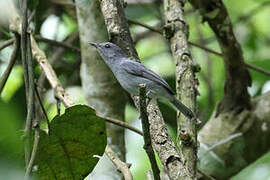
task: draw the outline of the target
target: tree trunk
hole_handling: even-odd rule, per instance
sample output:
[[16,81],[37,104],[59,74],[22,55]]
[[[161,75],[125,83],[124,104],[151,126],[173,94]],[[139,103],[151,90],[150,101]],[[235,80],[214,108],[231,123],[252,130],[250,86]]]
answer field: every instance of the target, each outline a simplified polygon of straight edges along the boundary
[[[165,34],[166,38],[170,40],[172,54],[175,62],[176,68],[176,88],[178,97],[181,101],[184,104],[195,112],[196,104],[196,90],[197,84],[195,80],[193,60],[192,59],[190,51],[189,51],[187,38],[188,30],[187,25],[184,19],[183,14],[182,6],[184,5],[184,1],[172,0],[165,0],[164,3],[165,27],[164,26]],[[177,123],[177,142],[181,156],[182,161],[185,167],[185,170],[182,174],[182,179],[197,179],[196,175],[197,151],[197,140],[196,123],[196,119],[188,119],[178,112]]]

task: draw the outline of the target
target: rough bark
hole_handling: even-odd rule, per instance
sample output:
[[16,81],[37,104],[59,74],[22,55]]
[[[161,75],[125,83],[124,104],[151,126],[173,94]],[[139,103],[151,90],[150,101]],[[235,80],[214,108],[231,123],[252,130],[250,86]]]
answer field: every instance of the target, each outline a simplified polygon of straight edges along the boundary
[[[93,41],[100,42],[108,41],[106,29],[98,1],[96,0],[89,1],[85,0],[76,0],[76,5],[77,17],[79,29],[82,61],[80,74],[82,82],[82,85],[88,105],[94,108],[98,114],[104,117],[108,117],[120,120],[124,120],[124,113],[126,101],[125,94],[117,81],[114,77],[112,73],[98,54],[96,50],[89,45],[89,42]],[[124,128],[107,123],[107,129],[108,141],[113,150],[117,153],[121,160],[125,161]],[[100,173],[112,173],[110,172],[106,172],[106,168],[109,171],[115,169],[111,162],[103,166],[104,170],[105,171]],[[102,157],[106,159],[106,156]],[[108,162],[107,160],[102,162]]]
[[[177,180],[181,178],[184,168],[179,154],[173,142],[168,134],[167,128],[160,111],[155,101],[151,101],[148,106],[147,110],[149,114],[150,130],[152,141],[152,145],[158,155],[165,170],[168,174],[172,180]],[[119,0],[108,0],[106,1],[100,1],[102,10],[105,20],[108,32],[111,36],[112,41],[121,47],[132,59],[139,60],[129,31],[128,26],[124,13],[123,8]]]
[[152,100],[152,102],[148,105],[147,110],[149,114],[150,132],[152,140],[152,145],[155,150],[157,153],[160,159],[164,169],[168,174],[171,180],[180,180],[185,177],[187,177],[185,166],[184,166],[180,155],[179,152],[174,143],[171,139],[168,133],[167,127],[164,121],[160,111],[158,107],[157,102]]
[[[184,20],[182,7],[185,3],[183,1],[173,0],[164,0],[164,7],[165,23],[164,30],[166,38],[170,39],[172,53],[176,66],[176,87],[178,98],[187,106],[194,112],[196,107],[196,89],[197,85],[194,73],[193,62],[190,51],[189,51],[187,38],[188,30],[187,25]],[[185,170],[182,179],[196,179],[197,146],[196,119],[189,119],[185,117],[180,113],[178,113],[177,122],[177,141],[183,164],[185,165]]]

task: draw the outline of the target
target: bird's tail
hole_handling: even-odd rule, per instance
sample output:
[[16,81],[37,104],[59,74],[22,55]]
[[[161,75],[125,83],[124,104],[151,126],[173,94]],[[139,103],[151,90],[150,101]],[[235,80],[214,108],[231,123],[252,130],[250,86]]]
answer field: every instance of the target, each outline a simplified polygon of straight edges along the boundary
[[194,113],[186,106],[177,99],[174,97],[171,99],[171,103],[183,114],[188,118],[191,119],[195,117]]

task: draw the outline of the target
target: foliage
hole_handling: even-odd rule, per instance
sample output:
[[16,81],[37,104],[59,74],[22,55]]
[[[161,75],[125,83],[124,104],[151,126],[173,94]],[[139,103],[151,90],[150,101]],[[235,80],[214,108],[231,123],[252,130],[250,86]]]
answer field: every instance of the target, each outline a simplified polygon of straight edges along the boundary
[[84,179],[92,170],[98,161],[98,157],[94,157],[94,155],[101,156],[104,152],[106,144],[106,137],[105,122],[102,118],[97,117],[94,110],[84,105],[77,105],[67,109],[63,115],[57,116],[51,121],[49,135],[43,131],[40,132],[40,141],[36,159],[37,169],[36,176],[40,179]]

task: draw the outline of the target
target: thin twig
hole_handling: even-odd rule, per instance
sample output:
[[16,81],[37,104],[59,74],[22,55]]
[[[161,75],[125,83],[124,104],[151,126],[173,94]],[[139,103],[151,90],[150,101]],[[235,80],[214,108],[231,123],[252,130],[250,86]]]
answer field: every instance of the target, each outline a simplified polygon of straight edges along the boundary
[[[206,47],[196,43],[189,41],[188,40],[189,45],[199,48],[205,51],[221,57],[223,57],[223,54],[221,53]],[[134,24],[144,27],[152,31],[162,35],[162,30],[160,30],[154,27],[152,27],[143,23],[139,22],[135,20],[128,19],[128,22]],[[269,76],[270,76],[270,72],[267,71],[259,67],[249,64],[248,64],[244,62],[244,65],[249,68],[256,71],[266,75]]]
[[[195,47],[197,47],[206,51],[207,52],[211,53],[218,56],[223,57],[223,54],[219,52],[213,50],[204,46],[202,46],[200,45],[189,41],[189,44]],[[265,75],[270,76],[270,72],[263,69],[259,67],[249,64],[245,62],[242,63],[248,68],[261,73]]]
[[40,137],[40,133],[39,120],[37,117],[34,123],[33,121],[33,126],[35,129],[35,134],[33,147],[30,160],[28,165],[24,179],[27,180],[29,179],[29,175],[32,170],[34,163],[38,148],[39,141]]
[[119,158],[108,145],[107,145],[105,149],[105,152],[106,154],[110,159],[116,167],[123,175],[125,180],[133,180],[133,178],[129,168],[129,165],[126,163],[121,161]]
[[[161,35],[163,34],[162,30],[156,28],[145,24],[137,21],[135,20],[128,19],[128,22],[134,24],[141,26],[148,29]],[[189,41],[188,43],[193,46],[196,47],[200,48],[206,51],[214,54],[220,56],[222,56],[222,54],[206,47],[200,45],[193,42],[191,42]]]
[[195,47],[202,49],[207,52],[214,54],[218,56],[221,56],[222,58],[223,54],[219,52],[218,52],[204,46],[197,44],[193,42],[188,41],[189,44]]
[[34,9],[28,18],[28,24],[30,24],[34,17],[36,13],[36,9]]
[[[53,65],[55,65],[53,64],[62,57],[66,50],[66,48],[62,47],[58,47],[52,56],[50,60],[50,64]],[[72,44],[75,40],[79,38],[79,33],[77,32],[69,36],[65,42],[67,44],[73,45]],[[43,71],[38,80],[38,85],[40,88],[44,88],[43,87],[46,77],[44,73]]]
[[52,67],[49,63],[45,54],[38,46],[33,36],[31,36],[32,52],[34,57],[37,61],[43,70],[48,80],[54,91],[55,96],[61,100],[65,106],[65,107],[69,107],[73,105],[75,103],[71,101],[71,100],[59,81],[55,72]]
[[255,66],[251,64],[244,63],[245,66],[248,67],[248,68],[261,73],[265,75],[270,76],[270,72],[263,69],[257,66]]
[[214,180],[216,179],[211,176],[198,169],[198,171],[203,177],[203,179],[208,180]]
[[160,180],[160,171],[157,164],[155,157],[154,151],[152,147],[150,132],[150,126],[147,113],[146,96],[146,86],[145,84],[141,84],[139,85],[140,91],[139,104],[140,114],[142,125],[144,141],[144,148],[147,154],[150,161],[153,172],[154,178],[156,180]]
[[[27,33],[27,62],[28,78],[29,85],[27,101],[27,115],[25,133],[26,131],[26,142],[27,140],[26,146],[30,145],[30,133],[31,127],[34,122],[33,123],[34,115],[34,97],[35,90],[33,68],[32,56],[31,45],[30,34]],[[37,124],[34,124],[35,130],[35,138],[31,156],[28,163],[27,168],[25,175],[25,179],[29,179],[28,178],[32,169],[38,146],[39,140],[39,122],[37,117],[36,122]]]
[[15,34],[14,48],[10,57],[10,59],[7,67],[5,71],[1,77],[0,80],[0,95],[6,83],[8,78],[15,63],[17,58],[17,54],[19,46],[19,38],[18,34]]
[[[80,53],[80,48],[76,47],[64,42],[53,40],[42,37],[39,35],[35,35],[35,39],[36,37],[37,41],[40,41],[52,44],[52,45],[59,46],[64,48],[69,49],[75,52]],[[10,39],[6,41],[0,46],[0,50],[1,50],[11,45],[14,41],[14,39]]]
[[72,51],[80,53],[80,48],[73,46],[67,43],[58,41],[45,38],[38,35],[36,35],[35,38],[36,40],[46,42],[56,46],[59,46],[72,50]]
[[6,41],[0,46],[0,51],[5,48],[11,45],[14,41],[14,39],[10,39]]
[[236,133],[229,136],[223,139],[209,147],[206,152],[207,152],[211,151],[217,147],[230,141],[231,141],[231,140],[243,135],[243,133],[241,132],[237,133]]
[[45,109],[42,103],[42,102],[39,92],[37,88],[37,86],[35,83],[35,92],[40,105],[42,111],[45,117],[48,129],[48,133],[50,133],[50,123]]
[[136,128],[130,125],[125,122],[115,119],[108,117],[103,117],[99,115],[98,116],[104,119],[108,122],[124,128],[126,128],[140,135],[143,135],[143,132]]
[[28,66],[27,51],[28,47],[27,42],[27,25],[28,27],[27,18],[27,0],[24,0],[23,3],[22,8],[22,12],[23,16],[22,17],[21,36],[21,57],[24,70],[24,78],[27,101],[27,115],[24,132],[25,134],[24,152],[25,154],[25,165],[27,168],[30,158],[30,139],[31,121],[32,120],[31,117],[32,116],[30,113],[32,107],[30,105],[31,101],[33,100],[31,96],[29,96],[29,83],[28,70]]
[[157,33],[162,34],[162,30],[156,28],[148,25],[135,20],[129,19],[127,19],[128,23],[129,23],[141,26],[152,31]]

